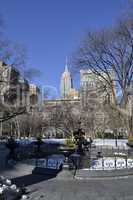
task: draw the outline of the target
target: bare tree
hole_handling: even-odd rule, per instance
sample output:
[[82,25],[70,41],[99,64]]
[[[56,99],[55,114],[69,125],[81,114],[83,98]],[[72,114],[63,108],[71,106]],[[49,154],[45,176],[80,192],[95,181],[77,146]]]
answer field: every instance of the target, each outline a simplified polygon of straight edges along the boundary
[[[27,69],[27,55],[26,48],[19,44],[16,44],[5,38],[4,29],[4,21],[0,15],[0,91],[5,90],[6,87],[6,91],[0,96],[0,121],[2,125],[2,122],[6,121],[24,113],[27,111],[26,106],[28,105],[24,104],[20,104],[14,102],[17,101],[16,96],[19,95],[19,99],[23,97],[20,94],[21,92],[26,93],[24,92],[28,92],[28,80],[27,82],[25,78],[30,78],[34,76],[35,75],[35,71],[33,68],[29,69]],[[3,102],[3,98],[5,100],[6,98],[6,102]],[[4,77],[6,73],[7,77]],[[10,71],[10,75],[9,77],[9,73]],[[14,70],[9,70],[12,69]],[[37,73],[37,68],[36,71]]]
[[73,132],[78,128],[78,124],[80,117],[80,113],[79,106],[80,105],[76,106],[72,103],[65,101],[60,101],[60,103],[58,103],[53,107],[52,108],[46,118],[48,119],[47,129],[53,127],[55,131],[54,131],[56,135],[60,135],[60,134],[66,137],[72,136]]
[[112,101],[110,103],[110,107],[119,113],[125,121],[127,126],[128,132],[129,134],[133,134],[133,128],[130,121],[133,119],[133,112],[131,116],[127,110],[128,100],[128,89],[133,79],[133,18],[131,15],[126,18],[121,19],[113,28],[101,30],[99,31],[89,32],[87,36],[81,45],[77,53],[76,58],[74,58],[75,65],[77,69],[89,69],[101,80],[102,80],[105,86],[104,89],[109,88],[111,92],[112,97]]
[[27,137],[31,136],[36,137],[40,135],[43,135],[43,129],[44,129],[46,125],[45,126],[45,121],[42,113],[36,111],[32,113],[27,113],[20,115],[22,116],[18,116],[15,118],[13,118],[16,128],[16,136],[19,137]]

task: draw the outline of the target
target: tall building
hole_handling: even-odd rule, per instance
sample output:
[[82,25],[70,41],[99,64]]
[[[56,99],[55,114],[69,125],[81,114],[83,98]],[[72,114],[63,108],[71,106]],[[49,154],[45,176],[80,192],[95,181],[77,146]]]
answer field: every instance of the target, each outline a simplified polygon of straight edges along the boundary
[[30,104],[32,106],[37,106],[37,105],[39,102],[40,95],[40,91],[39,87],[38,87],[34,84],[30,84],[29,86],[29,90]]
[[[80,73],[80,98],[81,112],[84,130],[85,130],[86,134],[91,136],[94,137],[96,133],[96,130],[100,132],[102,132],[104,127],[104,132],[107,128],[109,129],[110,128],[107,124],[107,123],[105,125],[105,118],[107,122],[108,121],[108,116],[106,111],[103,106],[106,103],[113,102],[112,93],[111,94],[111,89],[104,79],[102,78],[103,77],[107,80],[108,76],[104,73],[100,71],[102,74],[102,77],[101,77],[94,73],[89,69],[90,70],[81,70]],[[114,78],[113,72],[111,71],[109,71],[111,79],[113,80]]]
[[132,116],[133,114],[133,82],[132,80],[128,89],[128,98],[127,109],[130,116]]
[[[96,100],[97,102],[102,103],[105,101],[109,101],[112,102],[113,100],[112,93],[110,88],[107,84],[105,80],[101,77],[95,74],[90,70],[81,70],[80,73],[80,95],[82,106],[86,106],[86,105],[90,99]],[[114,80],[114,75],[112,71],[109,71],[111,79]],[[108,78],[106,73],[101,72],[99,72],[103,74],[101,75],[107,80]]]
[[68,98],[70,90],[72,89],[72,80],[71,75],[68,69],[68,64],[66,60],[65,70],[62,75],[61,78],[60,86],[60,90],[61,98],[64,99]]
[[28,97],[29,85],[28,81],[22,77],[20,73],[17,69],[2,62],[0,62],[0,98],[0,102],[4,104],[6,103],[8,104],[20,106],[26,106]]

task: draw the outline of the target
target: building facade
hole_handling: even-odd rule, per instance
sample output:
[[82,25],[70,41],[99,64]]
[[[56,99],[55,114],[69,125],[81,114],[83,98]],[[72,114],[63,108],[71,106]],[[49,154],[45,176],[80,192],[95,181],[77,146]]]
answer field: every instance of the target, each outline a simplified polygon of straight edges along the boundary
[[29,84],[27,80],[23,78],[17,69],[2,62],[0,62],[0,96],[0,100],[3,105],[22,106],[24,107],[25,106],[29,103]]
[[[97,133],[97,132],[101,132],[105,131],[108,127],[107,122],[108,117],[107,113],[104,108],[105,103],[108,103],[113,101],[113,99],[110,87],[107,85],[106,81],[96,74],[90,70],[81,70],[80,73],[80,97],[81,113],[83,120],[84,128],[87,135],[92,135],[90,136],[95,137]],[[107,75],[101,72],[103,77],[106,79],[107,79]],[[113,80],[113,73],[111,72],[109,72],[111,77]]]
[[[97,102],[98,103],[104,103],[106,101],[111,102],[113,101],[112,92],[105,80],[90,70],[80,70],[80,95],[81,103],[83,107],[87,105],[90,99],[91,101],[93,100]],[[103,77],[106,79],[107,79],[107,74],[101,72]],[[112,80],[113,80],[114,76],[112,72],[109,72]]]
[[68,65],[66,61],[65,70],[61,76],[60,87],[61,100],[62,99],[67,99],[71,90],[73,87],[72,82],[72,78],[70,73],[68,69]]
[[39,87],[38,86],[34,84],[30,84],[29,86],[29,90],[30,104],[33,105],[37,105],[39,103],[40,91]]

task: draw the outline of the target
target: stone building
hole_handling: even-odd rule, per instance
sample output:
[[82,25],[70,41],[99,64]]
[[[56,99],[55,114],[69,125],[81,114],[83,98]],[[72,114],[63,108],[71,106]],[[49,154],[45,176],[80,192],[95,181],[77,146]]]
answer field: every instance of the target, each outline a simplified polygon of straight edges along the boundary
[[[133,116],[133,81],[132,81],[128,89],[128,99],[127,108],[129,115],[129,116]],[[132,122],[133,122],[133,121],[132,120]]]
[[[4,133],[6,135],[12,132],[12,119],[11,121],[7,121],[7,120],[14,118],[14,120],[18,121],[17,120],[17,115],[20,114],[25,113],[29,108],[29,84],[27,80],[22,77],[19,71],[15,68],[2,62],[0,62],[0,119],[0,133],[1,137]],[[10,123],[11,127],[7,127]],[[7,122],[8,123],[4,123],[2,122]]]
[[[105,130],[103,129],[110,128],[105,126],[105,119],[107,119],[108,118],[107,113],[104,109],[103,106],[106,103],[113,102],[113,98],[112,95],[111,90],[107,84],[106,85],[106,81],[90,70],[80,70],[80,99],[81,109],[84,127],[85,130],[88,135],[88,136],[95,137],[96,132],[102,132]],[[107,80],[107,75],[102,72],[101,72],[103,77],[105,77]],[[115,78],[111,70],[110,72],[109,72],[112,77],[112,79]]]
[[29,87],[29,91],[30,101],[30,105],[32,105],[33,106],[38,104],[40,96],[40,90],[38,86],[34,84],[30,84]]
[[6,105],[22,107],[27,106],[29,102],[29,84],[27,80],[23,78],[17,69],[2,62],[0,62],[0,100],[2,104]]
[[[90,70],[80,70],[80,95],[81,103],[83,107],[87,105],[89,99],[96,101],[98,103],[104,103],[105,101],[112,102],[113,100],[113,98],[111,90],[104,79],[99,76]],[[101,72],[103,77],[105,77],[106,80],[108,75],[102,72]],[[112,72],[112,71],[109,72],[113,81],[114,76]]]

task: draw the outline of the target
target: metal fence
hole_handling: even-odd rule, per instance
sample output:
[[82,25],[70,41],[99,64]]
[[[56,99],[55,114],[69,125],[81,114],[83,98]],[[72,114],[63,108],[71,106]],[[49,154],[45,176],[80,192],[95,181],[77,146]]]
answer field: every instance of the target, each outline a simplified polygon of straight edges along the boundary
[[[88,168],[91,170],[99,170],[118,169],[129,168],[133,168],[133,150],[132,148],[128,148],[123,146],[124,147],[118,147],[116,148],[108,146],[107,147],[99,146],[95,147],[97,148],[91,148],[88,154],[88,156],[86,156],[87,162],[88,160]],[[86,168],[87,166],[87,165],[85,166]],[[83,166],[82,166],[83,168],[85,167]]]
[[94,159],[96,160],[91,160],[90,169],[93,170],[107,170],[120,169],[133,168],[133,159],[127,157],[123,158],[125,157],[103,157],[105,158]]
[[110,146],[103,146],[105,147],[101,146],[96,146],[98,147],[92,148],[90,150],[90,154],[92,158],[97,156],[98,153],[102,155],[100,156],[104,156],[102,157],[107,156],[105,157],[109,156],[113,157],[114,156],[119,156],[117,155],[122,156],[126,156],[130,157],[128,156],[133,156],[133,150],[132,148],[128,148],[124,146],[123,147],[119,147],[115,148]]

